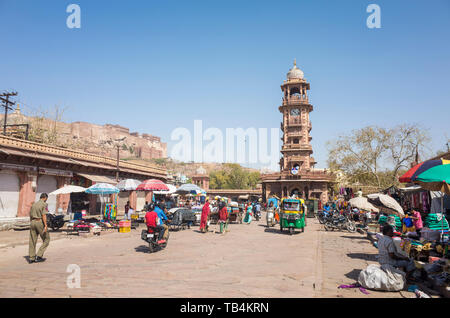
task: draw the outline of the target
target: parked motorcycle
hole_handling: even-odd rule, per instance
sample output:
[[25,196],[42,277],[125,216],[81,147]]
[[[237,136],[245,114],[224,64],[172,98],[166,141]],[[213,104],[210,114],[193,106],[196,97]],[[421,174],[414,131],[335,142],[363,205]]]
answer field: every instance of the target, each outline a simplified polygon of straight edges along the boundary
[[323,222],[326,231],[333,231],[336,229],[341,231],[345,229],[352,233],[356,231],[356,227],[355,223],[351,220],[349,218],[347,215],[338,215],[334,214],[334,215],[328,217],[324,219],[324,224]]
[[266,217],[267,227],[274,227],[277,222],[275,218],[275,209],[271,208],[269,208],[266,213]]
[[149,244],[149,249],[151,254],[152,253],[158,251],[167,247],[168,242],[170,234],[170,231],[168,234],[167,238],[164,243],[158,244],[159,233],[159,229],[153,228],[152,228],[148,230],[142,230],[141,235],[141,239],[145,241]]
[[64,226],[65,222],[66,222],[64,219],[64,215],[55,215],[51,213],[48,213],[47,216],[47,226],[53,230],[56,231]]

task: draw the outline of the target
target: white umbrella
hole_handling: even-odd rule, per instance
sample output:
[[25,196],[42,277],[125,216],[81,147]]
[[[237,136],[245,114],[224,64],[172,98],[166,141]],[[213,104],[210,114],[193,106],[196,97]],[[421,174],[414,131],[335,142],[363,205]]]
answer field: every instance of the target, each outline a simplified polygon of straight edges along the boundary
[[370,203],[366,197],[357,197],[350,199],[349,202],[351,206],[362,210],[368,211],[372,211],[378,213],[379,211],[380,210]]
[[76,193],[85,192],[87,188],[82,187],[78,186],[71,185],[67,185],[50,193],[48,194],[51,195],[56,195],[65,194]]
[[388,195],[378,193],[374,194],[370,194],[367,196],[370,202],[374,204],[375,205],[386,208],[391,211],[397,214],[401,217],[404,217],[404,212],[402,208],[398,202],[393,198]]
[[202,191],[202,189],[196,185],[194,184],[182,184],[176,191],[176,193],[183,194],[194,193],[196,194]]
[[170,184],[166,184],[169,189],[169,191],[155,191],[152,193],[157,194],[172,194],[176,192],[177,190],[176,186]]
[[123,191],[134,191],[142,182],[138,180],[134,179],[126,179],[121,181],[115,186],[120,190]]

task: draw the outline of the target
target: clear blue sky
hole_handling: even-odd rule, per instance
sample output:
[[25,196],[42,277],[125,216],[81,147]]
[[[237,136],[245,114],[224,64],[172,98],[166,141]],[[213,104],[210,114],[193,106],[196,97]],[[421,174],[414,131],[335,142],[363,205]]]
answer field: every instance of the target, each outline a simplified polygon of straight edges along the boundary
[[[282,117],[278,111],[282,96],[280,86],[295,57],[311,86],[310,97],[315,110],[311,115],[314,156],[322,168],[326,166],[327,153],[325,143],[336,136],[367,125],[391,126],[402,123],[419,123],[429,130],[432,138],[431,150],[445,149],[446,135],[450,138],[450,0],[416,1],[345,1],[236,1],[232,0],[202,1],[169,1],[33,0],[0,0],[0,90],[18,90],[20,100],[33,107],[66,106],[65,121],[86,121],[99,124],[111,123],[129,127],[131,131],[145,132],[159,136],[170,145],[170,134],[175,127],[192,128],[194,119],[203,119],[205,128],[248,127],[278,128]],[[66,27],[66,7],[71,3],[79,4],[82,10],[82,29],[72,31]],[[381,7],[381,29],[368,29],[366,7],[374,2]]]

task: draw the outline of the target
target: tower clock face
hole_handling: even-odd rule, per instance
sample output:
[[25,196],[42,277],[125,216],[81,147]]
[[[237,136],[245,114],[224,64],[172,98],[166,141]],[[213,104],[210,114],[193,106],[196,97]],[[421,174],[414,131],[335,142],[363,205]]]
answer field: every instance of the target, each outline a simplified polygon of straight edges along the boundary
[[298,116],[300,114],[300,110],[297,108],[295,108],[291,110],[291,115],[296,116]]

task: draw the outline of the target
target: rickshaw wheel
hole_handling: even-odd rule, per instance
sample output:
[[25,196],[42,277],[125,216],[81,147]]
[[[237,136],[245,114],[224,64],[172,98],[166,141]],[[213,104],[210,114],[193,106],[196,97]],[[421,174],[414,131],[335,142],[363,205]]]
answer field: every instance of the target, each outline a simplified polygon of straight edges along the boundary
[[291,236],[294,232],[294,228],[290,227],[289,229],[289,233]]
[[305,229],[304,230],[304,226],[301,230],[302,232],[303,233]]

